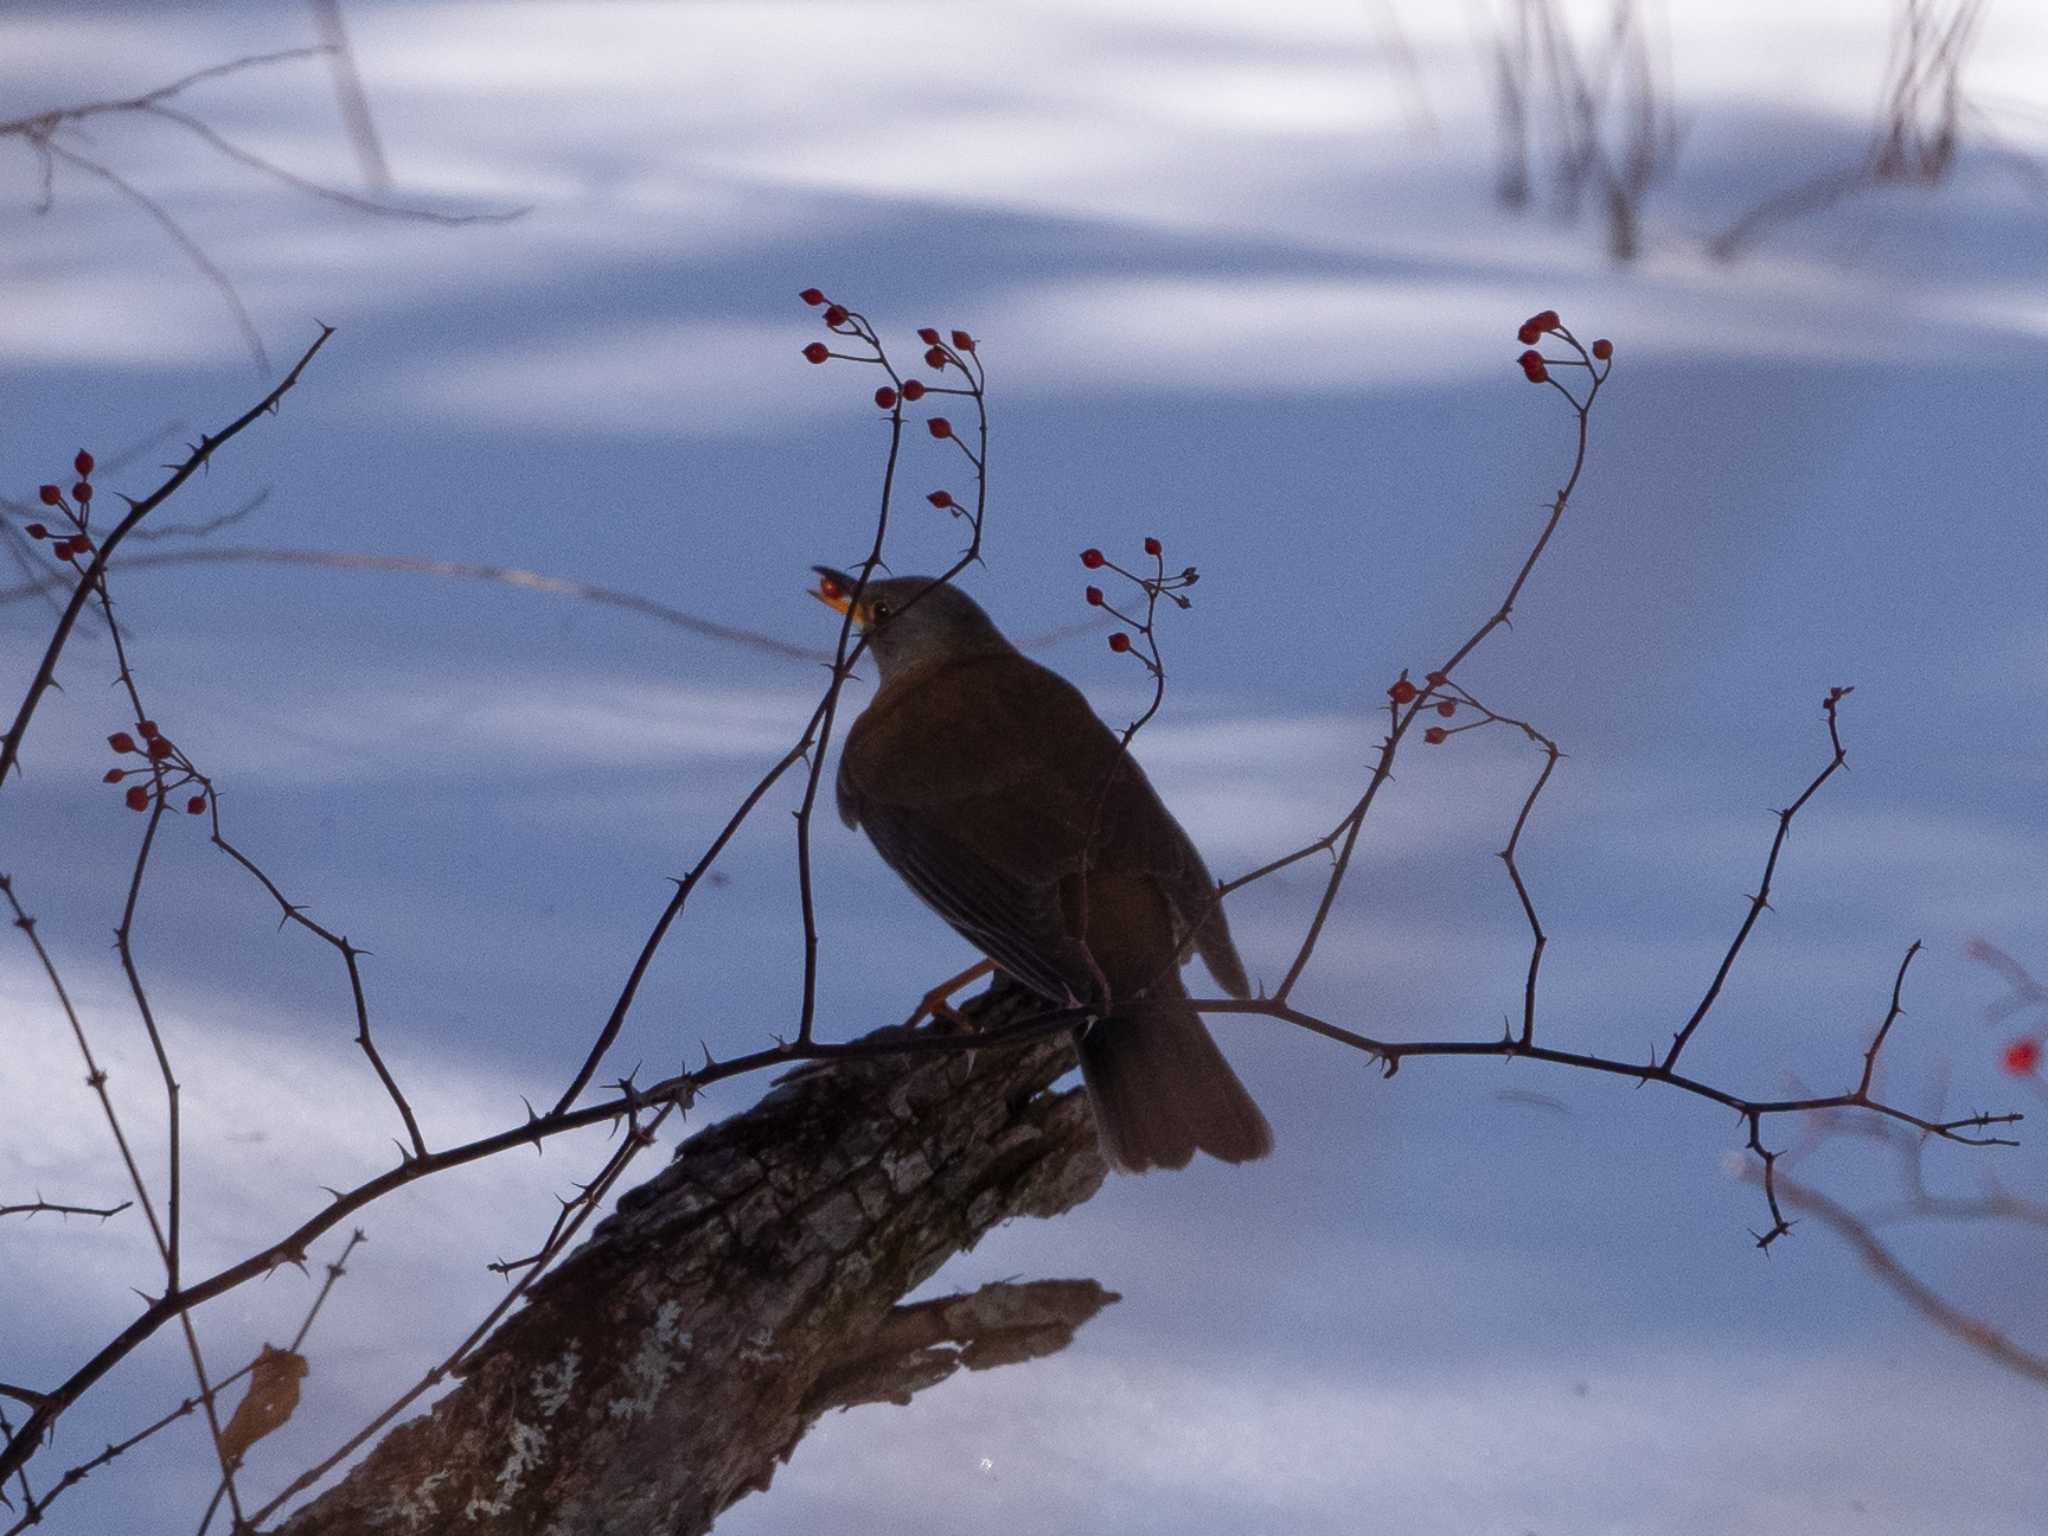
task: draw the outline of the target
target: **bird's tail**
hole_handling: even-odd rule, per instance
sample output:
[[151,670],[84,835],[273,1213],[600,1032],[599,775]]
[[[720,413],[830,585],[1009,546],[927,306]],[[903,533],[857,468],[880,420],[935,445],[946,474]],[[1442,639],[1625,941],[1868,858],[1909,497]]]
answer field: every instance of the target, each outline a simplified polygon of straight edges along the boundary
[[1154,987],[1153,995],[1119,1004],[1115,1015],[1094,1021],[1079,1036],[1080,1061],[1105,1157],[1114,1166],[1130,1172],[1185,1167],[1197,1150],[1232,1164],[1263,1158],[1273,1149],[1273,1137],[1267,1121],[1222,1054],[1174,977]]

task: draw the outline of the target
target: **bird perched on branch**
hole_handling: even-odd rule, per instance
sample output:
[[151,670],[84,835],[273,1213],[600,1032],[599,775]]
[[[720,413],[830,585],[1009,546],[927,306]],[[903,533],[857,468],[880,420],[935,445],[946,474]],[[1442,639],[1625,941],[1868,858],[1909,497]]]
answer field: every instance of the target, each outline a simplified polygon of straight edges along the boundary
[[1055,1006],[1087,1005],[1097,1015],[1077,1031],[1080,1061],[1105,1156],[1125,1171],[1184,1167],[1197,1150],[1234,1164],[1265,1156],[1273,1146],[1269,1126],[1190,1004],[1178,971],[1196,951],[1225,991],[1241,999],[1250,991],[1214,886],[1199,853],[1118,739],[1070,683],[1018,652],[972,599],[949,584],[905,577],[859,584],[843,572],[819,566],[818,597],[860,625],[879,672],[878,692],[847,734],[837,781],[838,810],[849,827],[859,827],[912,890],[999,967]]

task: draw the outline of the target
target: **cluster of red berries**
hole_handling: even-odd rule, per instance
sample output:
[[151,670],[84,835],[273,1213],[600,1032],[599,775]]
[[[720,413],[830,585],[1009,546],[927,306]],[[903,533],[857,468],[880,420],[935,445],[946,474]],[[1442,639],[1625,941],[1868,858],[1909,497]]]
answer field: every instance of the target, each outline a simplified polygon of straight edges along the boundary
[[927,386],[921,381],[913,379],[905,381],[900,392],[891,386],[883,386],[877,389],[874,396],[876,405],[883,410],[893,409],[899,399],[908,402],[914,402],[922,398],[927,391]]
[[[1557,312],[1551,309],[1545,309],[1524,321],[1518,329],[1516,338],[1528,349],[1519,355],[1517,362],[1529,383],[1549,383],[1548,361],[1533,347],[1544,335],[1557,334],[1576,350],[1580,345],[1564,327]],[[1589,350],[1591,359],[1604,363],[1611,361],[1613,348],[1610,340],[1602,338],[1594,341]],[[1588,349],[1581,349],[1581,362],[1576,365],[1583,366]]]
[[[822,290],[814,287],[802,290],[798,297],[807,305],[821,309],[824,322],[834,333],[853,336],[875,346],[875,356],[863,358],[835,352],[824,342],[809,343],[801,351],[811,364],[822,364],[834,358],[880,363],[885,361],[878,342],[863,319],[829,298]],[[920,327],[917,338],[927,346],[922,360],[937,372],[953,366],[969,377],[968,388],[938,391],[978,396],[980,391],[963,359],[976,351],[976,342],[969,332],[955,328],[944,338],[936,327]],[[894,411],[903,403],[916,403],[935,388],[918,379],[907,379],[899,385],[883,385],[874,390],[874,401],[879,410]],[[957,439],[953,425],[947,417],[939,416],[926,420],[928,433],[937,440]],[[963,516],[964,512],[948,493],[941,491],[928,496],[934,505]]]
[[[68,503],[61,488],[54,483],[41,485],[38,498],[45,505],[59,510],[72,522],[75,532],[57,535],[51,547],[53,555],[61,561],[68,562],[90,554],[93,546],[86,532],[93,493],[90,478],[95,462],[90,452],[80,449],[73,462],[78,479],[72,487]],[[51,537],[51,530],[40,521],[27,524],[24,531],[30,539],[40,541]]]
[[[144,720],[138,723],[141,742],[128,732],[119,730],[108,737],[108,744],[117,753],[138,755],[147,759],[149,766],[130,769],[109,768],[103,776],[103,783],[116,784],[131,774],[148,774],[155,780],[165,765],[182,771],[178,785],[163,785],[164,794],[193,780],[190,764],[182,759],[170,739],[162,735],[154,721]],[[143,812],[149,806],[153,791],[152,785],[136,784],[127,790],[123,800],[130,809]],[[185,810],[192,815],[202,814],[206,808],[206,795],[195,794],[186,801]]]
[[[823,321],[833,332],[858,334],[858,327],[853,324],[851,313],[845,306],[829,301],[821,290],[807,287],[799,296],[810,307],[823,309]],[[803,347],[803,356],[812,364],[823,364],[834,355],[825,343],[813,342]]]
[[[922,327],[918,332],[919,339],[926,347],[923,357],[927,365],[941,372],[949,366],[965,368],[960,355],[975,353],[976,344],[970,333],[956,328],[944,340],[936,327]],[[805,304],[822,310],[822,320],[835,333],[859,336],[866,336],[863,325],[845,306],[831,301],[818,288],[807,288],[798,295]],[[835,355],[824,342],[812,342],[802,349],[806,360],[821,365]],[[926,392],[927,386],[918,381],[906,381],[901,393],[901,399],[915,401]],[[893,409],[899,393],[885,386],[876,392],[877,405],[884,409]],[[855,359],[869,362],[877,359]]]
[[963,330],[953,328],[948,338],[952,349],[950,353],[942,343],[938,329],[924,326],[918,333],[919,339],[928,346],[923,358],[927,365],[942,371],[949,365],[960,366],[959,355],[975,353],[975,342],[971,335]]
[[[1200,580],[1197,570],[1191,566],[1173,576],[1166,576],[1163,565],[1163,544],[1155,537],[1146,537],[1142,546],[1144,553],[1156,562],[1157,568],[1153,577],[1141,576],[1116,565],[1098,548],[1090,547],[1079,553],[1082,564],[1089,570],[1109,569],[1136,583],[1151,600],[1163,595],[1183,609],[1190,607],[1190,601],[1180,592]],[[1100,607],[1144,631],[1149,631],[1149,622],[1140,624],[1111,605],[1101,587],[1090,585],[1085,588],[1085,599],[1090,606]],[[1130,634],[1117,630],[1108,637],[1109,648],[1120,654],[1129,652],[1133,644]]]
[[[1396,707],[1404,707],[1424,698],[1424,692],[1404,675],[1387,689],[1387,695]],[[1435,699],[1432,707],[1440,717],[1451,718],[1456,716],[1458,701],[1449,697]],[[1442,744],[1450,734],[1444,727],[1432,726],[1424,730],[1424,742],[1433,745]],[[1427,673],[1425,681],[1429,690],[1434,692],[1448,686],[1448,680],[1445,674],[1438,672]]]

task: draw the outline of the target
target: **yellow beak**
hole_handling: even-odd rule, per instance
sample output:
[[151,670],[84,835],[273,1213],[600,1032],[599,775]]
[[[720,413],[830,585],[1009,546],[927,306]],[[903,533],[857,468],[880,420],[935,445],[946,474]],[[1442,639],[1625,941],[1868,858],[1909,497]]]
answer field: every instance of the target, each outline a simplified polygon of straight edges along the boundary
[[[852,594],[858,584],[855,578],[831,568],[819,566],[814,568],[820,579],[816,587],[808,589],[813,597],[838,613],[846,613],[852,605]],[[871,622],[871,606],[865,600],[853,612],[854,621],[864,630]]]

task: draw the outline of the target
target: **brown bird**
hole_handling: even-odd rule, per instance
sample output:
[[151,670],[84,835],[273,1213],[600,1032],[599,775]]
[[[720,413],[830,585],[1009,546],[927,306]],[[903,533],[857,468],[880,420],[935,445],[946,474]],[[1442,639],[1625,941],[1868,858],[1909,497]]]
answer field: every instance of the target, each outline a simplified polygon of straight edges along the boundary
[[[948,584],[910,577],[869,582],[854,613],[880,674],[876,694],[847,734],[837,780],[837,805],[847,826],[863,828],[883,858],[920,898],[1002,969],[1055,1006],[1087,1005],[1101,1012],[1077,1032],[1080,1061],[1105,1156],[1127,1171],[1184,1167],[1197,1150],[1232,1163],[1261,1158],[1273,1147],[1270,1127],[1189,1003],[1178,969],[1195,950],[1227,993],[1243,999],[1250,989],[1213,884],[1199,853],[1117,738],[1070,683],[1018,652],[970,597]],[[818,566],[822,582],[815,595],[843,613],[851,606],[855,578]]]

